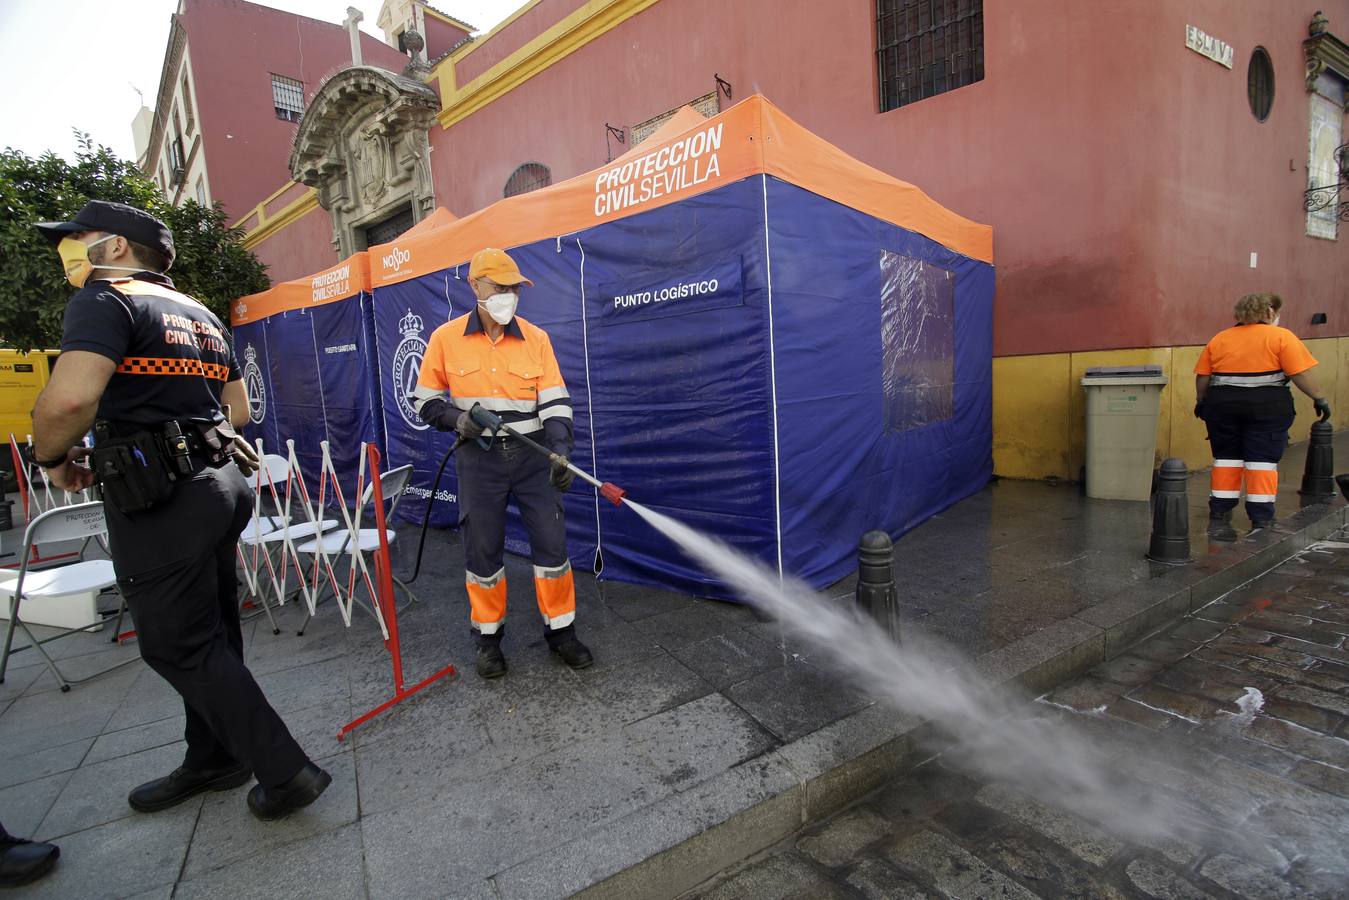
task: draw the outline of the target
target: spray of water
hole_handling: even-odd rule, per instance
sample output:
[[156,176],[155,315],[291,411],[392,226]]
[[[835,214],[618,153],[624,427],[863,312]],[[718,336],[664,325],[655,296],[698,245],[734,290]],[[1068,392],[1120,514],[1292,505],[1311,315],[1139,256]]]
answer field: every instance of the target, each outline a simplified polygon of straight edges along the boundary
[[1172,838],[1203,844],[1211,826],[1164,792],[1143,787],[1135,779],[1122,777],[1121,768],[1134,775],[1147,768],[1136,747],[1124,753],[1091,739],[1060,715],[1030,715],[1023,702],[1007,691],[992,684],[938,646],[906,637],[902,646],[843,604],[824,602],[808,585],[790,577],[783,578],[761,563],[670,518],[629,500],[628,505],[693,559],[831,661],[839,671],[898,710],[931,721],[957,742],[949,754],[966,768],[1015,787],[1126,838],[1153,845]]

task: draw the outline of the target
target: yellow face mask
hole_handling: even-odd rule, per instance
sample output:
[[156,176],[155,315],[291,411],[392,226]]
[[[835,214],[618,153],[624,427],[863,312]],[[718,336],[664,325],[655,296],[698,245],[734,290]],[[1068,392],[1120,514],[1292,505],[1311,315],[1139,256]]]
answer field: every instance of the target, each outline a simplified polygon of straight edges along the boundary
[[[93,247],[118,236],[108,235],[87,245],[74,238],[64,238],[58,244],[57,251],[62,261],[64,271],[70,284],[77,288],[84,286],[95,267],[88,258],[88,251]],[[143,271],[142,268],[99,265],[98,269],[113,269],[131,272]]]

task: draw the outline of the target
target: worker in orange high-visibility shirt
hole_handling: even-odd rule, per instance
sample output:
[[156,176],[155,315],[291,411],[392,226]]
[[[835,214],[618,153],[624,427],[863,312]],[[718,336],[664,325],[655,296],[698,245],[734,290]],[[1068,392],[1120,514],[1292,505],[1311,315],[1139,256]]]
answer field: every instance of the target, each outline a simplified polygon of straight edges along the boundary
[[[515,314],[523,284],[533,286],[506,252],[490,247],[473,256],[468,281],[479,302],[475,310],[438,327],[430,337],[412,400],[422,420],[443,431],[456,430],[462,437],[481,438],[483,430],[468,413],[478,403],[518,431],[565,459],[574,445],[571,402],[549,338],[543,330]],[[577,637],[575,626],[576,602],[573,575],[567,552],[562,497],[573,481],[574,473],[504,433],[492,436],[486,449],[476,440],[465,441],[456,452],[461,524],[466,556],[466,587],[477,644],[476,672],[483,678],[501,677],[507,669],[501,646],[506,613],[507,586],[504,565],[505,520],[508,500],[514,497],[529,535],[536,597],[549,647],[573,670],[591,666],[594,656]]]
[[1210,521],[1219,527],[1228,523],[1245,486],[1247,512],[1253,529],[1270,525],[1274,520],[1278,481],[1278,464],[1288,443],[1288,430],[1295,416],[1289,381],[1314,400],[1315,409],[1324,419],[1330,416],[1330,406],[1320,390],[1312,371],[1318,364],[1299,338],[1278,324],[1282,298],[1268,292],[1245,295],[1233,307],[1237,324],[1218,333],[1205,347],[1196,366],[1196,416],[1205,420],[1214,460],[1211,478]]

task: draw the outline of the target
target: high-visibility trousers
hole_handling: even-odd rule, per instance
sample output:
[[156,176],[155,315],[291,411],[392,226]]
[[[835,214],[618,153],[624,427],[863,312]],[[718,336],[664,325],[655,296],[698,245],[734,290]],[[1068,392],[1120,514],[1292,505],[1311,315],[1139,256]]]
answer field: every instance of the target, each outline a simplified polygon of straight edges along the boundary
[[1212,513],[1221,514],[1233,510],[1239,502],[1244,488],[1246,497],[1246,511],[1253,524],[1273,521],[1278,487],[1278,464],[1288,444],[1288,430],[1294,420],[1291,414],[1266,415],[1249,414],[1233,408],[1231,403],[1204,414],[1214,461],[1211,477],[1210,508]]
[[504,550],[507,503],[514,498],[529,536],[537,604],[546,628],[554,630],[570,626],[575,620],[576,602],[573,574],[566,550],[562,494],[550,484],[550,461],[543,455],[510,438],[493,440],[490,450],[483,450],[476,441],[465,442],[456,452],[461,526],[466,558],[466,588],[470,605],[471,626],[483,636],[500,633],[506,617],[507,582],[504,564]]

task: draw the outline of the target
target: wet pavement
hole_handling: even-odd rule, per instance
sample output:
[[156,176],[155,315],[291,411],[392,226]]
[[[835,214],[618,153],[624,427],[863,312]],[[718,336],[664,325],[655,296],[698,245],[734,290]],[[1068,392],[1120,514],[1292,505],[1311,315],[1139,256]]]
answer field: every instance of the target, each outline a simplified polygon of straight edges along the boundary
[[1212,898],[1345,897],[1349,873],[1349,529],[1343,531],[1040,699],[1025,715],[1066,716],[1108,748],[1121,792],[1172,791],[1193,820],[1214,823],[1202,835],[1137,843],[1055,808],[1051,798],[1029,796],[1015,786],[976,778],[945,756],[933,759],[824,823],[813,823],[775,851],[726,873],[685,900],[778,900],[782,898],[1063,898]]
[[[256,618],[245,625],[247,662],[304,747],[334,775],[333,785],[316,805],[284,821],[263,825],[245,811],[245,788],[199,797],[158,815],[133,814],[124,798],[135,784],[166,773],[182,759],[182,706],[167,685],[139,661],[63,695],[29,650],[16,655],[0,694],[0,820],[13,832],[58,841],[64,852],[56,872],[24,893],[36,897],[198,896],[453,897],[672,896],[853,801],[914,762],[906,743],[915,723],[836,677],[827,659],[743,607],[578,575],[578,628],[599,661],[592,669],[572,673],[546,651],[529,588],[532,572],[526,560],[508,558],[512,595],[505,646],[512,671],[497,683],[476,678],[462,586],[462,552],[454,532],[432,532],[415,605],[402,615],[403,657],[409,684],[451,663],[463,670],[337,742],[337,728],[391,695],[390,664],[371,616],[358,611],[349,629],[329,602],[301,638],[294,633],[303,610],[288,603],[278,636]],[[1343,501],[1298,510],[1302,449],[1294,447],[1284,462],[1278,528],[1211,542],[1205,531],[1205,476],[1190,479],[1192,565],[1172,568],[1144,560],[1150,522],[1147,503],[1086,500],[1073,485],[997,481],[897,542],[895,560],[905,628],[947,640],[998,681],[1048,684],[1120,650],[1125,643],[1256,575],[1344,522]],[[113,646],[105,634],[84,634],[50,645],[76,676],[136,655],[135,645]],[[395,570],[408,571],[417,530],[405,526],[396,545]],[[822,592],[822,602],[850,603],[853,578]],[[1264,611],[1249,627],[1274,625],[1280,612]],[[1305,641],[1325,630],[1302,622]]]

